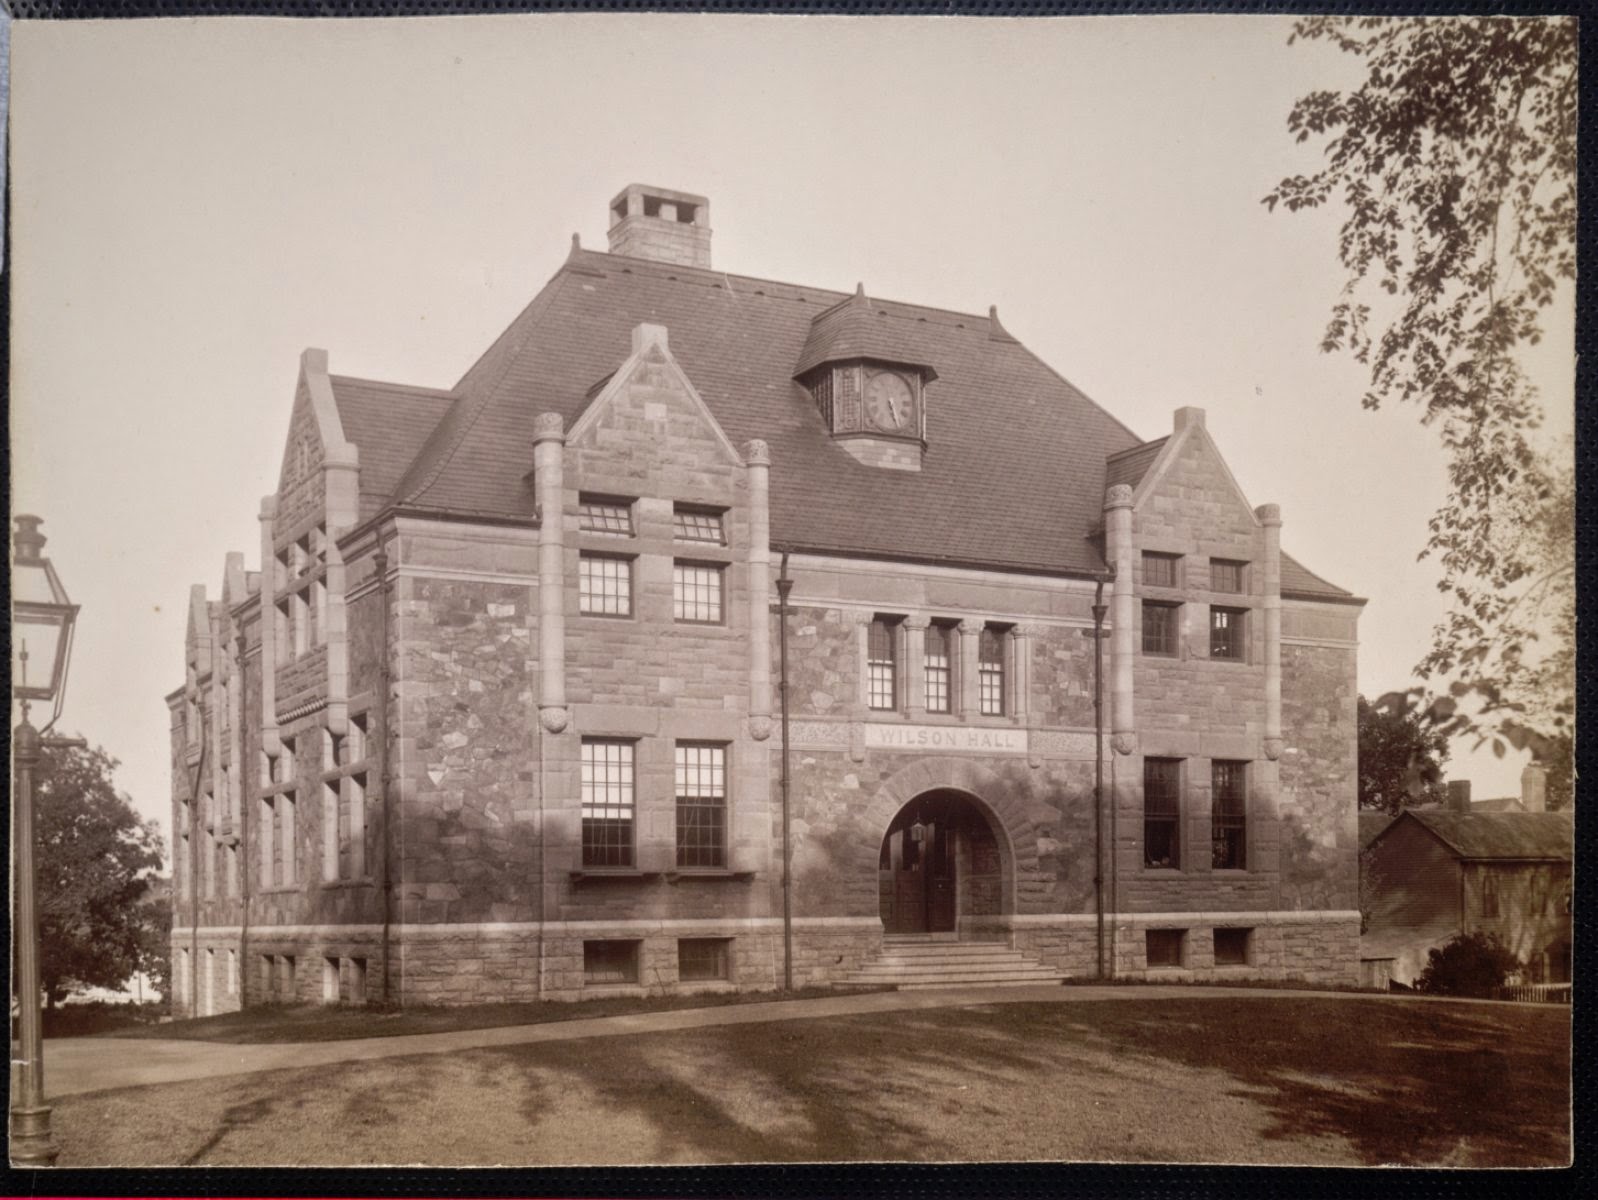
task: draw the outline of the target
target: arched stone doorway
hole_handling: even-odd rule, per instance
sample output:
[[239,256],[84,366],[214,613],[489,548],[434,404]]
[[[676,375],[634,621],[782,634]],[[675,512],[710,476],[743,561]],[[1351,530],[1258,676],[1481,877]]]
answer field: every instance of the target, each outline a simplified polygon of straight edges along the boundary
[[1005,906],[1007,865],[1001,836],[985,806],[963,791],[940,787],[913,797],[894,815],[881,842],[878,861],[879,911],[887,935],[956,934],[963,919],[1000,915]]

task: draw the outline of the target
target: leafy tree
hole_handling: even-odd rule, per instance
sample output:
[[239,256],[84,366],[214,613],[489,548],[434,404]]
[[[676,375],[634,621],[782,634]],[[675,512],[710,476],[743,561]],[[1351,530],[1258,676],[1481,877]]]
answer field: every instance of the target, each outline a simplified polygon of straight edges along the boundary
[[1417,990],[1440,995],[1483,995],[1502,985],[1511,974],[1521,969],[1522,963],[1494,934],[1479,932],[1457,935],[1441,948],[1433,948],[1428,953],[1428,962],[1417,981]]
[[147,890],[138,903],[144,911],[139,927],[139,946],[136,970],[148,976],[153,990],[159,994],[169,1009],[172,997],[171,962],[172,897],[171,880],[166,878],[153,878],[147,881]]
[[1442,777],[1442,767],[1449,755],[1448,738],[1426,719],[1410,696],[1387,696],[1373,704],[1360,695],[1357,702],[1358,736],[1358,800],[1360,807],[1378,809],[1394,814],[1410,804],[1438,798]]
[[148,889],[147,876],[162,866],[163,839],[155,822],[140,820],[127,796],[117,793],[111,779],[118,762],[101,749],[45,748],[36,779],[37,872],[42,984],[52,1007],[73,990],[96,986],[120,988],[137,968],[151,912],[139,902]]
[[1341,200],[1346,209],[1337,249],[1345,280],[1327,325],[1321,349],[1347,352],[1370,369],[1365,408],[1401,401],[1420,406],[1422,422],[1437,428],[1449,465],[1447,498],[1431,519],[1422,557],[1435,556],[1450,607],[1417,671],[1424,680],[1449,680],[1445,695],[1423,691],[1433,718],[1451,734],[1473,731],[1502,755],[1508,742],[1546,761],[1573,715],[1572,628],[1538,623],[1552,598],[1573,593],[1570,532],[1573,494],[1565,472],[1531,440],[1543,410],[1519,356],[1541,337],[1543,311],[1575,276],[1577,27],[1571,19],[1319,17],[1297,21],[1291,40],[1324,41],[1365,62],[1365,81],[1354,91],[1315,90],[1296,101],[1287,123],[1297,140],[1326,139],[1326,160],[1320,171],[1283,179],[1263,202],[1293,211]]

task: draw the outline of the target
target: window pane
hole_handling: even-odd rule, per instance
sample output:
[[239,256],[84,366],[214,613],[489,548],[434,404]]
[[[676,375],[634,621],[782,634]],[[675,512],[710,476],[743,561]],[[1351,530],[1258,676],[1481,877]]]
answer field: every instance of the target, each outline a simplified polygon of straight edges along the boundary
[[629,535],[633,533],[631,503],[583,498],[579,500],[578,513],[580,530],[587,532]]
[[925,705],[929,712],[946,713],[950,711],[950,654],[951,632],[947,625],[929,625],[924,636]]
[[638,978],[638,941],[584,941],[584,983],[635,983]]
[[605,615],[628,616],[631,612],[631,560],[585,555],[579,559],[579,608],[582,613]]
[[1244,611],[1212,607],[1210,617],[1211,634],[1210,657],[1222,659],[1241,659],[1243,655],[1243,645]]
[[1151,929],[1146,931],[1146,962],[1148,967],[1180,967],[1182,963],[1182,954],[1184,930],[1176,929]]
[[722,619],[722,570],[718,567],[677,563],[673,568],[673,617],[678,621],[705,623],[720,623]]
[[1142,641],[1143,652],[1148,654],[1175,655],[1177,651],[1177,606],[1144,602],[1142,609],[1143,624]]
[[1246,866],[1246,764],[1242,762],[1217,760],[1212,763],[1212,865],[1214,869],[1243,870]]
[[1214,559],[1210,560],[1210,590],[1215,592],[1238,593],[1243,592],[1243,571],[1245,564],[1237,561]]
[[1214,945],[1214,961],[1216,965],[1246,965],[1248,961],[1248,943],[1251,930],[1246,928],[1218,928],[1213,931]]
[[1004,688],[1003,631],[990,626],[984,628],[979,635],[978,657],[979,711],[985,715],[1002,715],[1004,711]]
[[678,940],[679,960],[679,979],[685,982],[728,979],[730,975],[730,939],[720,938],[684,938]]
[[626,741],[585,739],[581,746],[580,785],[584,866],[631,866],[633,862],[634,766],[634,745]]
[[896,624],[880,618],[872,622],[868,628],[867,673],[868,705],[871,709],[890,710],[896,707]]
[[723,868],[726,864],[726,812],[725,747],[717,745],[678,744],[675,748],[676,833],[677,866]]
[[1177,565],[1180,557],[1176,555],[1148,552],[1144,552],[1142,556],[1143,582],[1146,586],[1177,587]]
[[1180,868],[1179,845],[1180,811],[1180,760],[1149,758],[1144,762],[1144,819],[1145,865],[1150,867],[1176,869]]
[[675,508],[674,513],[674,534],[677,539],[710,543],[719,545],[724,543],[723,515],[719,512],[681,508]]

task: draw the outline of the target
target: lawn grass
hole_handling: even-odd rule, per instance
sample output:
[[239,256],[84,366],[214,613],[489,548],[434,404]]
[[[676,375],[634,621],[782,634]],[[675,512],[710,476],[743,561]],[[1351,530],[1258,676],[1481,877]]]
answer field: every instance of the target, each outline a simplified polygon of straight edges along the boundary
[[577,1002],[507,1002],[473,1005],[384,1007],[376,1005],[268,1004],[226,1014],[147,1025],[121,1024],[91,1032],[107,1037],[174,1039],[237,1044],[300,1043],[435,1033],[795,999],[806,999],[884,989],[811,987],[785,992],[732,992],[669,996],[596,998]]
[[187,1164],[300,1165],[384,1164],[505,1165],[837,1161],[1016,1161],[1061,1160],[1494,1167],[1563,1165],[1569,1158],[1569,1009],[1237,993],[1232,996],[1029,1002],[722,1026],[370,1060],[61,1097],[54,1113],[64,1166]]

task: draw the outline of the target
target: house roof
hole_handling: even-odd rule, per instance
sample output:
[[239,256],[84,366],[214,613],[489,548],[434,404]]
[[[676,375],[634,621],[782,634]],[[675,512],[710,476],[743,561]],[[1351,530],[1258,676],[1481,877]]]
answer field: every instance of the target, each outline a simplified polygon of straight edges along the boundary
[[1395,818],[1387,812],[1362,808],[1358,813],[1358,834],[1361,851],[1369,846],[1379,834],[1386,830]]
[[[630,352],[632,329],[643,322],[667,327],[673,354],[735,446],[759,437],[771,447],[771,541],[798,550],[1063,573],[1098,573],[1105,565],[1099,541],[1104,488],[1126,459],[1158,453],[1004,331],[993,313],[981,316],[574,248],[563,266],[449,393],[335,378],[335,393],[352,398],[345,435],[361,447],[363,497],[385,484],[393,505],[531,522],[535,500],[527,484],[535,417],[557,411],[571,425]],[[862,464],[828,436],[816,404],[794,377],[803,367],[845,353],[929,366],[939,378],[926,391],[928,442],[921,472],[887,471]],[[1283,557],[1283,591],[1348,600],[1351,596]],[[411,419],[397,427],[380,417],[384,404],[403,406]],[[415,427],[434,411],[436,427],[419,443]],[[377,464],[378,479],[367,482],[367,464]],[[393,464],[412,455],[402,472]]]
[[1414,819],[1435,835],[1461,858],[1516,860],[1534,859],[1568,861],[1573,858],[1573,821],[1568,813],[1471,812],[1466,814],[1438,808],[1434,810],[1407,810],[1402,816]]
[[408,467],[455,400],[449,392],[335,375],[329,377],[346,439],[355,444],[359,451],[360,518],[366,520],[381,508]]

